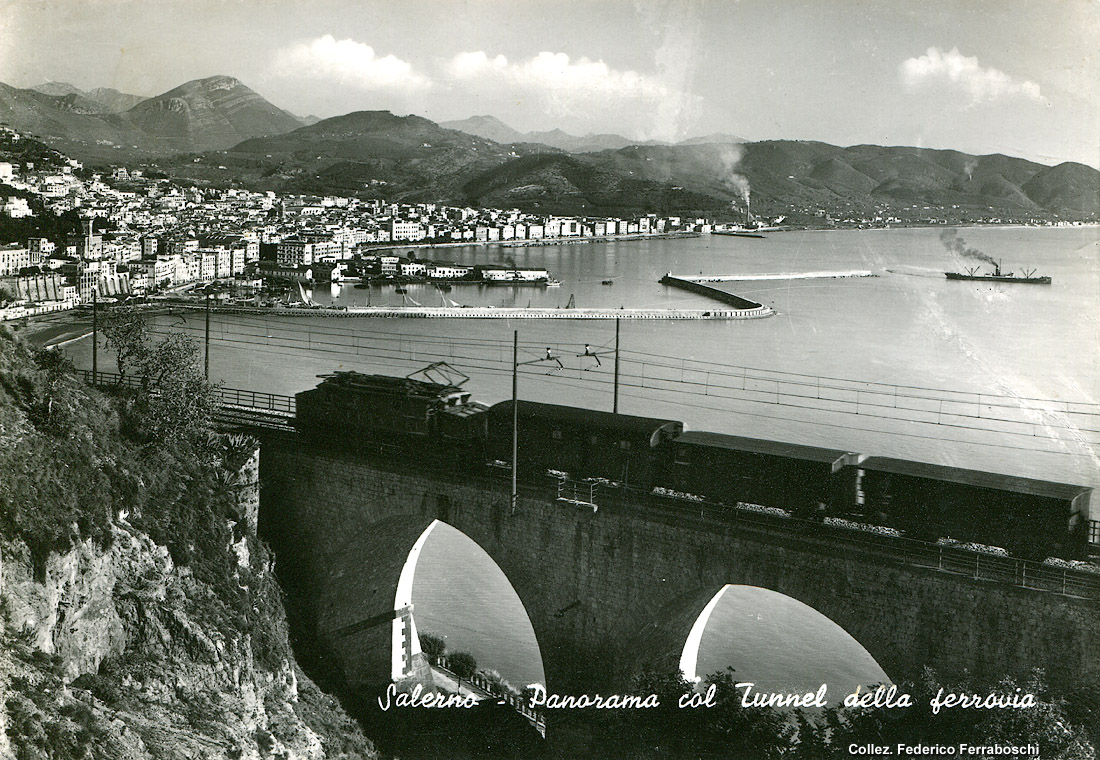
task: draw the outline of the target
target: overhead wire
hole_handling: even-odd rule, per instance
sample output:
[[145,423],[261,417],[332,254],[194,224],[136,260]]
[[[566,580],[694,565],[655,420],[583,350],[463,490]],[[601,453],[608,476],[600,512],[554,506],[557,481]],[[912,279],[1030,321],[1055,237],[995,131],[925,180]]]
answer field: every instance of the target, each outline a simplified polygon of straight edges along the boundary
[[[1019,436],[1034,440],[1060,440],[1049,436],[1039,436],[1033,431],[1040,423],[992,418],[974,418],[1013,424],[1030,425],[1034,429],[1029,432],[993,429],[942,421],[917,420],[891,415],[860,413],[811,405],[729,396],[715,392],[655,388],[649,385],[621,381],[620,387],[652,392],[675,390],[679,396],[688,395],[724,400],[746,404],[763,404],[837,415],[856,415],[864,419],[877,419],[965,430],[983,434]],[[323,344],[310,347],[308,352],[350,356],[369,361],[374,365],[400,367],[417,361],[415,353],[402,351],[386,353],[370,347],[356,347],[356,351],[350,351],[341,343],[342,348],[326,348]],[[865,427],[812,421],[803,419],[804,423],[879,433],[1022,450],[1034,450],[1033,446],[1025,447],[935,436],[925,436],[897,431],[884,431]],[[609,385],[613,381],[599,373],[585,379],[560,376],[546,377],[543,382],[567,383],[575,387],[590,387],[594,383]],[[462,367],[489,373],[511,374],[511,361],[505,366],[501,361],[491,365],[471,363],[475,361],[487,361],[482,357],[470,357]],[[264,344],[268,352],[300,357],[304,349],[291,347]],[[231,344],[257,345],[256,342],[216,336],[211,341]],[[732,413],[771,419],[788,419],[772,415],[765,415],[744,410],[726,408]],[[677,400],[677,404],[714,411],[714,404],[700,405]],[[1070,429],[1078,432],[1100,432],[1071,426],[1044,425],[1048,428]],[[627,374],[620,377],[651,382],[663,382],[667,381]],[[526,375],[545,374],[521,367],[519,371]],[[150,334],[169,335],[173,332],[152,330]],[[433,352],[424,359],[439,358]],[[648,398],[650,400],[673,402],[669,400]],[[628,394],[637,398],[647,398],[636,394]],[[1047,453],[1068,453],[1048,450]],[[946,414],[948,418],[962,415]],[[571,371],[580,369],[569,367]]]

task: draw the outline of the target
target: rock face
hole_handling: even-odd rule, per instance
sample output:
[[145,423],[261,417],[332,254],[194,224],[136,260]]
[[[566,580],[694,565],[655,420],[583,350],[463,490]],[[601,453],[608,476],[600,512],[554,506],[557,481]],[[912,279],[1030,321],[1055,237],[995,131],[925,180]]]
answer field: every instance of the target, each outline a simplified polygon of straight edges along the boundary
[[[6,697],[0,709],[0,758],[25,757],[15,749],[35,746],[53,757],[76,756],[81,751],[110,758],[264,758],[373,757],[373,749],[350,720],[301,673],[288,650],[274,661],[258,652],[252,636],[228,638],[206,622],[215,594],[187,568],[176,567],[167,549],[131,526],[125,515],[119,515],[112,527],[108,548],[83,540],[64,553],[51,553],[37,579],[29,548],[18,542],[0,543],[0,592],[4,601],[0,663],[0,693]],[[255,530],[257,457],[253,456],[242,470],[240,528]],[[244,536],[226,552],[236,552],[239,569],[257,586],[271,586],[270,567],[251,567]],[[282,618],[267,621],[281,629]]]

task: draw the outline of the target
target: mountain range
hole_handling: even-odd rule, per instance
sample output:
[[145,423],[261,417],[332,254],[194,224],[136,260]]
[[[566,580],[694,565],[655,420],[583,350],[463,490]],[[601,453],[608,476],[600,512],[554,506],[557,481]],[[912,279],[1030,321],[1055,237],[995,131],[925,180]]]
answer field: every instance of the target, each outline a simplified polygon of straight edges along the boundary
[[79,158],[92,161],[129,159],[136,155],[167,154],[225,149],[251,137],[284,133],[301,126],[306,122],[273,105],[235,78],[222,75],[188,82],[158,96],[145,98],[104,88],[84,92],[67,83],[49,82],[30,89],[16,88],[0,83],[0,120],[21,131],[33,134]]
[[[792,206],[866,210],[880,206],[949,206],[1016,213],[1059,214],[1077,217],[1100,213],[1100,172],[1080,164],[1067,163],[1052,167],[1002,155],[973,156],[956,151],[866,145],[842,147],[811,141],[712,142],[671,145],[639,145],[577,154],[528,142],[503,143],[471,135],[415,116],[399,117],[387,112],[357,112],[272,137],[254,138],[212,158],[245,182],[261,188],[295,192],[376,193],[395,200],[432,201],[570,213],[615,214],[643,210],[688,214],[728,211],[732,203],[743,208],[749,187],[753,209],[783,213]],[[189,160],[178,166],[192,178],[214,180],[220,175]]]
[[1065,163],[1052,167],[1002,155],[973,156],[956,151],[867,145],[840,147],[813,141],[745,141],[724,132],[674,143],[637,143],[618,135],[573,136],[560,130],[522,133],[489,115],[439,124],[418,116],[398,116],[385,111],[361,111],[327,119],[299,118],[275,106],[233,77],[217,76],[189,82],[150,99],[104,89],[85,91],[57,81],[26,90],[0,84],[0,120],[91,163],[154,161],[179,178],[214,183],[240,182],[248,186],[288,192],[363,194],[403,200],[521,208],[559,213],[620,214],[641,211],[710,215],[745,205],[751,195],[753,210],[782,213],[795,209],[855,210],[931,206],[1085,218],[1100,213],[1100,172],[1082,164]]

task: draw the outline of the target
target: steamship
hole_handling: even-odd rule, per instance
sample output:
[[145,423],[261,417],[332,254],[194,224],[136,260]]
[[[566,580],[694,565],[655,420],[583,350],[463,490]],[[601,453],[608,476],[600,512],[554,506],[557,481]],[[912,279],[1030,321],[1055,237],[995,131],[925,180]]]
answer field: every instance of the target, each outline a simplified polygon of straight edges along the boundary
[[966,273],[950,272],[945,272],[945,277],[950,280],[964,280],[1020,283],[1031,284],[1051,284],[1052,280],[1050,276],[1035,276],[1035,270],[1025,270],[1021,276],[1016,276],[1013,272],[1002,273],[1000,262],[995,262],[994,271],[986,274],[977,274],[977,267],[968,269]]

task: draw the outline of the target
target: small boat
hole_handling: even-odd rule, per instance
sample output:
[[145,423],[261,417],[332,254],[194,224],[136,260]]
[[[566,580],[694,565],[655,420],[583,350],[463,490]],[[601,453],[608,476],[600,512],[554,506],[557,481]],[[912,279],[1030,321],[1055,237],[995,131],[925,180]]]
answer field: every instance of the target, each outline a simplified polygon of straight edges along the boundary
[[613,286],[614,284],[614,280],[612,279],[607,279],[602,281],[602,285],[609,286]]

